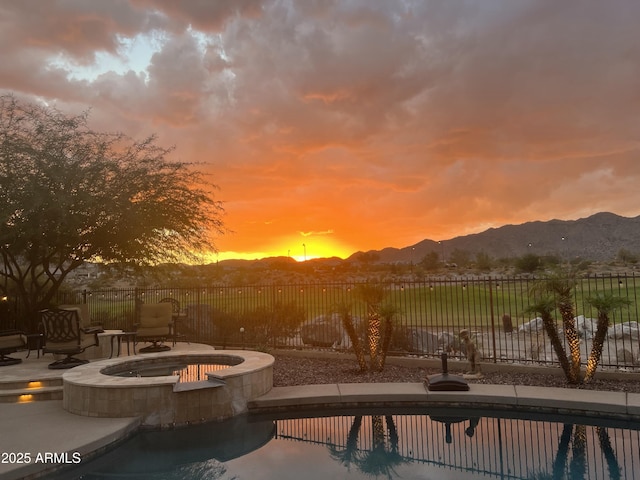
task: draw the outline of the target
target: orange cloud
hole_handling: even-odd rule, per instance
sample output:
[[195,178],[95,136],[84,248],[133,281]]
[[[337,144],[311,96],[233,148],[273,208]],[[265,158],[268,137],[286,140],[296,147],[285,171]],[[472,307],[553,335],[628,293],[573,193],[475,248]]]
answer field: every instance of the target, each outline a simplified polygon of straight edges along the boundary
[[[582,5],[535,0],[526,3],[503,0],[403,4],[395,2],[277,2],[273,0],[245,0],[234,2],[173,2],[162,0],[132,0],[114,3],[4,2],[0,7],[0,88],[75,112],[91,107],[95,129],[120,130],[138,138],[157,133],[163,144],[177,146],[175,155],[210,173],[228,212],[224,220],[233,233],[218,239],[219,256],[303,255],[332,255],[346,256],[358,250],[410,245],[425,238],[444,239],[503,224],[555,218],[570,219],[605,210],[628,216],[640,215],[637,111],[640,58],[632,46],[639,44],[640,2],[623,2],[612,8],[601,1]],[[148,63],[128,72],[115,72],[99,62],[106,55],[123,55],[123,45],[143,34],[152,39]],[[83,68],[91,69],[92,75],[82,76]]]

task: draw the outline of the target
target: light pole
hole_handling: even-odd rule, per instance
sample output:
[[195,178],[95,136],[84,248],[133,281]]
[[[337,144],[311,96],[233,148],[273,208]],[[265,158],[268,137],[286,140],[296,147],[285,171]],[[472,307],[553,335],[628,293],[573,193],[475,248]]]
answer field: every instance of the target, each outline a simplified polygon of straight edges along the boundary
[[302,245],[304,250],[304,261],[306,261],[306,244],[303,243]]
[[411,250],[410,268],[411,273],[413,273],[413,269],[414,257],[415,247],[412,247]]

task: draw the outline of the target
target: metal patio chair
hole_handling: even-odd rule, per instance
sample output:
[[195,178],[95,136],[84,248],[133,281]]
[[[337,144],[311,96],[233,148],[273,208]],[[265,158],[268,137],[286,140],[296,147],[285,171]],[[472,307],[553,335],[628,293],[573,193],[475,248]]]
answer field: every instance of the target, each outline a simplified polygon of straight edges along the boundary
[[44,336],[44,342],[43,353],[51,353],[57,355],[65,355],[65,358],[55,361],[49,365],[49,369],[65,369],[88,363],[88,360],[73,357],[83,352],[88,348],[99,344],[97,335],[102,329],[95,329],[87,330],[82,328],[79,309],[60,309],[56,308],[40,311],[40,318]]

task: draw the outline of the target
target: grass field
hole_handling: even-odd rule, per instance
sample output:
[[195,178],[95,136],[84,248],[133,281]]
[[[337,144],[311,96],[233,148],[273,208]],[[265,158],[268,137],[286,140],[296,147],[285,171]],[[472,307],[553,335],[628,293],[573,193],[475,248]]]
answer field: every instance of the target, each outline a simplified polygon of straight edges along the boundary
[[[366,303],[357,295],[357,283],[323,284],[224,286],[184,289],[145,289],[109,290],[84,293],[94,320],[114,328],[126,328],[134,322],[137,302],[156,302],[167,297],[176,298],[184,309],[192,305],[208,305],[212,312],[222,312],[238,315],[258,309],[267,310],[278,305],[294,305],[304,310],[307,320],[334,312],[341,305],[350,305],[353,316],[366,317]],[[387,293],[384,302],[392,305],[397,312],[397,322],[406,326],[457,329],[465,328],[482,329],[502,326],[503,315],[509,315],[515,327],[530,320],[534,316],[526,311],[530,303],[529,291],[535,280],[516,278],[486,278],[482,279],[431,279],[426,281],[383,284]],[[595,294],[609,292],[630,299],[630,308],[612,313],[612,322],[617,323],[638,319],[638,302],[640,290],[636,277],[604,276],[581,279],[575,290],[575,314],[594,318],[596,314],[586,300]]]

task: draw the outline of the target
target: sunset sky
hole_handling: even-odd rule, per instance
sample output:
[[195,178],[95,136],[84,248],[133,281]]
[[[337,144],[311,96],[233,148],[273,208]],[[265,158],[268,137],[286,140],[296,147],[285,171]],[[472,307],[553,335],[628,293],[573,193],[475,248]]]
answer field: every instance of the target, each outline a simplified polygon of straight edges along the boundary
[[220,188],[216,197],[224,202],[227,234],[217,239],[220,259],[289,255],[298,259],[335,255],[345,257],[359,250],[410,246],[424,239],[443,240],[503,225],[538,220],[581,218],[603,210],[630,217],[640,215],[640,2],[636,0],[439,0],[203,0],[183,1],[161,0],[0,1],[0,89],[74,114],[91,107],[90,124],[98,130],[121,131],[137,139],[156,133],[163,146],[176,146],[175,159],[197,162]]

